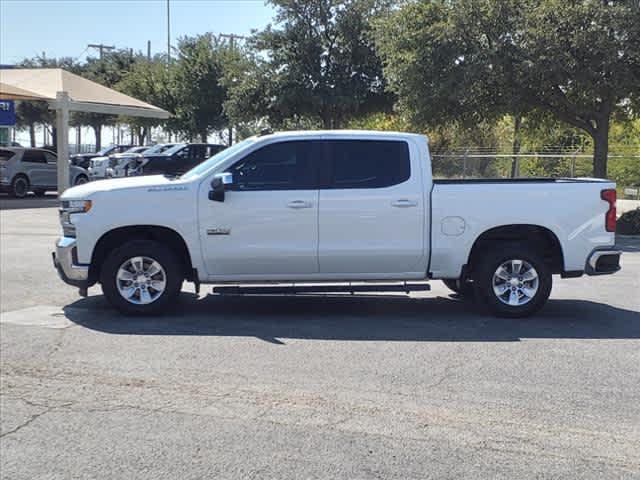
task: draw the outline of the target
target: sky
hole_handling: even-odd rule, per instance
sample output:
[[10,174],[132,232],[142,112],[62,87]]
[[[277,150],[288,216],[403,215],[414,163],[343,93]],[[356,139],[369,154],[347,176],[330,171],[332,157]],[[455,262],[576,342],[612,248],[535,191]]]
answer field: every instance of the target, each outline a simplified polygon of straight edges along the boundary
[[[98,56],[98,50],[86,48],[88,44],[114,45],[118,48],[132,48],[146,53],[148,40],[150,40],[152,53],[166,52],[167,38],[167,0],[0,0],[0,64],[14,64],[28,57],[40,56],[44,53],[47,58],[66,56],[83,60],[87,55]],[[273,20],[274,10],[262,0],[169,0],[171,23],[171,41],[174,46],[180,36],[209,32],[246,35],[253,29],[261,29]]]

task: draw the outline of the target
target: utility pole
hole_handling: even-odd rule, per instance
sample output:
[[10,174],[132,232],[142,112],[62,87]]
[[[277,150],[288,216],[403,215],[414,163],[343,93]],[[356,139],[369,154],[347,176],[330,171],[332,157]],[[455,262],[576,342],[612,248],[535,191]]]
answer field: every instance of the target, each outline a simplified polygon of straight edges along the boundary
[[115,49],[115,46],[110,46],[102,44],[90,44],[86,47],[89,48],[94,48],[99,50],[99,56],[100,60],[102,60],[104,55],[104,51],[110,51]]
[[219,34],[219,39],[224,39],[228,38],[230,47],[233,50],[235,46],[235,40],[237,39],[241,39],[243,40],[247,38],[247,37],[239,35],[233,34]]
[[[243,40],[247,38],[244,36],[233,34],[219,34],[219,39],[224,39],[229,38],[229,45],[231,50],[234,51],[235,47],[235,39],[241,39]],[[233,126],[234,125],[230,124],[228,130],[228,145],[231,146],[233,142]]]
[[151,42],[149,39],[147,42],[147,60],[150,61],[151,61]]

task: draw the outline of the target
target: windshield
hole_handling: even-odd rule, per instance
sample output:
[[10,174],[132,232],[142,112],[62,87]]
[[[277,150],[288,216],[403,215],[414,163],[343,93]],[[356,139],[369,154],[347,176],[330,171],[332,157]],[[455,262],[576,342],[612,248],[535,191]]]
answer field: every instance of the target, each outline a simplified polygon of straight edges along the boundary
[[144,152],[144,155],[152,155],[160,153],[165,151],[170,148],[174,146],[176,144],[156,144],[156,145],[150,148]]
[[256,141],[256,137],[251,137],[226,149],[221,151],[202,163],[198,165],[181,176],[181,178],[186,179],[197,177],[211,169],[217,164],[226,160],[237,152],[240,151],[249,146]]
[[147,150],[149,148],[144,146],[143,146],[141,147],[133,147],[129,149],[122,153],[141,153]]
[[171,155],[174,153],[175,153],[185,147],[188,144],[181,143],[179,144],[177,144],[170,148],[162,152],[163,155]]

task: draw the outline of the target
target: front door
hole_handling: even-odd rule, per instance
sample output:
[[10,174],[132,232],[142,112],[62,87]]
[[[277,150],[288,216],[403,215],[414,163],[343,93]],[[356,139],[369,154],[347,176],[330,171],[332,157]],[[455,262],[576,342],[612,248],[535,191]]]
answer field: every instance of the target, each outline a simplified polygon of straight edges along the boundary
[[321,274],[336,276],[344,275],[381,278],[421,271],[425,272],[424,252],[425,208],[422,190],[421,170],[415,155],[413,164],[409,152],[410,145],[406,141],[354,140],[335,140],[327,142],[327,156],[323,164],[323,178],[319,199],[319,265]]
[[267,145],[250,153],[227,170],[233,175],[233,184],[226,193],[224,202],[212,201],[208,199],[209,184],[201,185],[199,208],[200,231],[208,274],[213,277],[220,276],[242,280],[278,279],[278,275],[288,279],[317,273],[318,222],[317,160],[319,151],[316,142],[302,141],[287,141]]

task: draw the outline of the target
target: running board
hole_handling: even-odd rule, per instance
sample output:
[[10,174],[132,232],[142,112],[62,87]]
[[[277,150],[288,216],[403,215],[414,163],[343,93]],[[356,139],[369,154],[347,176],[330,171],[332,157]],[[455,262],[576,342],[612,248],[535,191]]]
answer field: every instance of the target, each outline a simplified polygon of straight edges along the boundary
[[348,293],[373,292],[402,292],[409,293],[413,291],[429,291],[431,286],[427,283],[409,283],[375,284],[319,284],[311,285],[307,284],[299,285],[283,285],[257,286],[247,285],[219,286],[213,287],[212,292],[218,294],[243,295],[241,294],[254,295],[293,294],[320,293]]

